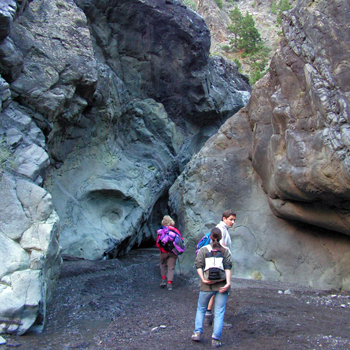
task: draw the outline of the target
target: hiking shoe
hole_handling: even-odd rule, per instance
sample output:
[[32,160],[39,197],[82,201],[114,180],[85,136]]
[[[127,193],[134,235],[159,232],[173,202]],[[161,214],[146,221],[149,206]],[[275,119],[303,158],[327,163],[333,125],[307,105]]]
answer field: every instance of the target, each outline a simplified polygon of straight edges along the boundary
[[222,342],[219,340],[212,338],[212,348],[222,347],[220,346],[222,346]]
[[224,322],[223,324],[223,328],[228,329],[233,328],[233,325],[229,323]]
[[161,284],[160,282],[160,287],[164,288],[167,284],[167,283],[166,279],[162,279]]
[[210,312],[211,313],[207,312],[206,311],[204,323],[207,326],[211,326],[213,321],[213,314]]
[[172,284],[170,283],[167,284],[167,288],[170,292],[172,289]]
[[201,340],[201,333],[199,332],[194,332],[192,336],[191,337],[192,340],[198,342],[202,341]]

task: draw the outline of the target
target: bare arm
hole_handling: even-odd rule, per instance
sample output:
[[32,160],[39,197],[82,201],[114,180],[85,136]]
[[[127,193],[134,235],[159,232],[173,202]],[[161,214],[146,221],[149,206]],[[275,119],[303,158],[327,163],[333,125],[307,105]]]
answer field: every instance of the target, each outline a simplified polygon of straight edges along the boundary
[[226,281],[226,282],[225,286],[221,287],[219,291],[221,293],[223,293],[227,291],[231,284],[231,270],[227,269],[225,269]]
[[204,277],[203,269],[201,268],[199,268],[198,267],[197,272],[202,282],[206,284],[213,284],[217,282],[215,281],[206,280]]

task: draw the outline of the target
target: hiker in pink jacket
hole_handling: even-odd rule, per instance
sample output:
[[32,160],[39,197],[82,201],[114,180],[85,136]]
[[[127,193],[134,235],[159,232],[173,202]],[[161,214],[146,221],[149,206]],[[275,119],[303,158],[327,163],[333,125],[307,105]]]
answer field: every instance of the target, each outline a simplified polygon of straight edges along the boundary
[[[166,285],[168,290],[172,290],[172,284],[174,276],[174,271],[178,255],[172,251],[168,251],[161,247],[159,243],[158,236],[157,237],[156,244],[159,249],[160,253],[160,267],[162,280],[160,284],[160,287],[164,288]],[[171,231],[175,232],[182,238],[180,233],[178,229],[174,227],[175,221],[168,215],[164,215],[162,222],[162,228],[167,227]]]

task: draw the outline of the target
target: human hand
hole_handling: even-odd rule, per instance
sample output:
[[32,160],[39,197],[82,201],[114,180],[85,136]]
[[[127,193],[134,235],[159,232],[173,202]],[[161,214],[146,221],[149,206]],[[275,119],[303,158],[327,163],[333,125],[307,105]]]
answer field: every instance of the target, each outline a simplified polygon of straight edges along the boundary
[[217,282],[215,281],[207,280],[203,278],[202,281],[203,283],[208,284],[213,284]]
[[230,285],[231,284],[226,284],[226,285],[220,288],[219,291],[220,293],[224,293],[225,292],[229,289]]

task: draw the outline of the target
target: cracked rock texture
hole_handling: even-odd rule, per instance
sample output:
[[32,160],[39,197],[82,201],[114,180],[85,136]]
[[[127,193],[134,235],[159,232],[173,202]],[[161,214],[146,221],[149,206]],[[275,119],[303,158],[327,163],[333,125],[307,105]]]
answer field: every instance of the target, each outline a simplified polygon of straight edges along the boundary
[[0,130],[4,137],[0,146],[1,165],[0,170],[0,185],[1,191],[0,214],[0,333],[12,333],[23,334],[30,328],[40,332],[44,327],[47,302],[58,278],[61,264],[61,251],[58,241],[58,230],[59,218],[53,207],[51,195],[41,187],[43,172],[48,165],[48,155],[44,149],[45,145],[43,134],[24,110],[20,111],[13,102],[9,100],[9,85],[1,77],[0,81],[1,89],[0,97],[2,104],[0,126]]
[[162,217],[168,210],[168,190],[193,154],[217,131],[220,125],[248,102],[251,90],[246,77],[239,73],[236,65],[219,57],[209,57],[210,33],[202,18],[175,0],[62,1],[50,0],[15,1],[7,0],[0,3],[0,71],[1,193],[3,199],[0,206],[0,332],[24,334],[29,328],[41,330],[45,322],[46,304],[59,273],[61,261],[61,245],[63,254],[94,260],[118,256],[147,241],[153,242]]
[[[46,73],[35,77],[30,70],[24,72],[11,84],[22,101],[39,107],[49,121],[48,134],[48,146],[52,164],[46,177],[45,188],[52,194],[54,203],[61,220],[60,242],[64,254],[90,259],[118,256],[146,241],[154,240],[155,230],[167,209],[168,190],[190,158],[218,128],[221,123],[247,103],[251,90],[245,77],[239,74],[236,66],[219,57],[209,58],[210,34],[202,18],[175,1],[118,1],[67,1],[64,6],[52,1],[34,4],[20,17],[21,21],[15,26],[13,38],[17,43],[20,33],[24,32],[29,46],[32,37],[38,38],[43,58],[38,61],[34,50],[23,52],[24,64]],[[28,74],[43,91],[28,91]],[[43,31],[51,40],[41,40]]]
[[238,216],[235,227],[232,233],[235,273],[238,277],[292,281],[320,288],[337,288],[350,289],[350,276],[348,268],[350,262],[349,195],[350,184],[349,151],[349,72],[350,28],[348,24],[350,9],[348,1],[303,1],[298,2],[294,9],[285,14],[283,20],[284,37],[271,62],[269,73],[255,85],[248,105],[227,121],[192,160],[171,189],[170,201],[176,213],[182,213],[179,217],[183,231],[190,232],[187,242],[191,252],[199,238],[220,220],[220,213],[229,208],[236,209]]
[[61,264],[61,250],[58,242],[59,228],[59,217],[54,209],[51,196],[42,186],[44,173],[49,164],[49,156],[46,150],[45,138],[43,133],[33,120],[34,111],[18,104],[12,99],[13,93],[9,84],[19,76],[23,65],[22,53],[18,50],[9,36],[14,20],[20,15],[27,5],[27,1],[22,1],[18,4],[10,0],[0,3],[0,132],[1,136],[0,147],[0,187],[1,191],[0,212],[0,333],[16,333],[20,335],[24,333],[30,328],[39,332],[44,328],[47,302],[58,278]]

